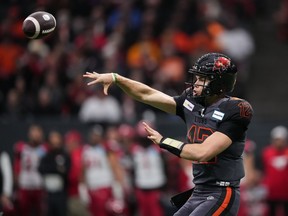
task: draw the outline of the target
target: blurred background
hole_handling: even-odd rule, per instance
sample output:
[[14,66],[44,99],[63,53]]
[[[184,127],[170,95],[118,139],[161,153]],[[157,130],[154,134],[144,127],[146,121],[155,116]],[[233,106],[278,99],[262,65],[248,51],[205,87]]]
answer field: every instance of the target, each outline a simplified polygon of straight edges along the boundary
[[[0,135],[1,139],[0,158],[4,174],[0,174],[7,183],[7,167],[10,161],[12,173],[10,177],[13,183],[0,190],[2,194],[2,207],[6,214],[17,215],[144,215],[172,215],[175,210],[169,203],[169,195],[190,187],[191,169],[190,165],[155,149],[144,139],[138,124],[143,118],[164,134],[185,140],[185,128],[181,120],[134,101],[127,97],[113,85],[107,97],[103,95],[101,86],[89,88],[82,76],[86,71],[108,72],[112,71],[145,83],[170,95],[180,94],[184,90],[187,71],[199,56],[207,52],[223,52],[236,61],[239,70],[237,84],[232,95],[246,99],[252,104],[255,114],[249,129],[244,157],[247,175],[243,181],[243,203],[238,215],[288,215],[288,153],[287,149],[288,103],[288,79],[286,66],[288,53],[288,0],[140,0],[37,0],[0,0]],[[57,21],[57,29],[45,39],[33,40],[25,39],[22,29],[22,22],[29,14],[42,10],[53,14]],[[105,171],[94,168],[91,175],[83,174],[94,163],[83,160],[94,153],[101,155],[103,164],[107,159],[110,165]],[[142,174],[137,171],[149,157],[150,150],[160,157],[148,160],[156,163],[159,170],[150,170],[151,174]],[[97,179],[103,174],[108,180],[95,186],[89,184],[91,176]],[[146,175],[150,176],[155,173],[163,173],[149,183],[138,181]],[[108,199],[99,201],[99,188],[104,190],[100,194],[106,194]],[[135,159],[139,153],[147,153],[142,162]],[[101,154],[94,149],[93,142],[101,145]],[[114,212],[99,208],[108,205]],[[50,200],[60,199],[60,207]],[[51,164],[53,160],[54,168],[47,168],[44,164]],[[37,205],[40,211],[28,212]],[[145,205],[147,199],[152,200],[149,207]],[[120,186],[114,187],[112,182],[117,182]],[[92,209],[95,202],[101,205]],[[33,199],[35,205],[26,203]],[[74,175],[70,170],[79,170]],[[61,159],[56,159],[59,152]],[[94,130],[96,138],[91,135]]]

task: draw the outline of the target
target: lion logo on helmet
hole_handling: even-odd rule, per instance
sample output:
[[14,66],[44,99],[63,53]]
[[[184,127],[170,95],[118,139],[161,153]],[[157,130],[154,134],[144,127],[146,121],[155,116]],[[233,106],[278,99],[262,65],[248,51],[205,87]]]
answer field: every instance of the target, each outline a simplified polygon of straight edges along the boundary
[[227,69],[230,65],[231,61],[225,57],[220,57],[214,60],[214,62],[213,71],[217,70],[221,72]]

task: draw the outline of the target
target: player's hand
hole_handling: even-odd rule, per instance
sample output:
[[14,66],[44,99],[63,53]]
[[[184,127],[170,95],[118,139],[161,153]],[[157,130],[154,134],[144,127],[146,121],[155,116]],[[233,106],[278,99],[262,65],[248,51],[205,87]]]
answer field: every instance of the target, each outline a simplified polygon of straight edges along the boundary
[[154,142],[155,144],[159,144],[161,140],[163,137],[159,132],[150,127],[147,123],[143,122],[144,127],[148,135],[147,134],[147,138]]
[[0,200],[2,205],[5,209],[13,209],[13,203],[12,202],[7,196],[3,195]]
[[91,199],[90,201],[90,198],[87,187],[86,186],[84,183],[80,183],[78,186],[78,191],[81,202],[86,205],[90,203]]
[[110,86],[113,82],[112,74],[111,73],[107,73],[101,74],[94,72],[86,72],[83,76],[94,80],[89,82],[88,81],[87,85],[91,85],[98,84],[98,83],[102,84],[104,88],[103,90],[105,95],[108,95],[108,90]]

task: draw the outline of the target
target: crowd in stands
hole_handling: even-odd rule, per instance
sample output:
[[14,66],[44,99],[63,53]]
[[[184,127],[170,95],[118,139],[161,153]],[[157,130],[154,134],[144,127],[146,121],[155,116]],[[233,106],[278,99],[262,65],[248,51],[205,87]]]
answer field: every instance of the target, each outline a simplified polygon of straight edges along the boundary
[[[77,116],[85,122],[98,119],[107,116],[107,121],[112,122],[123,120],[131,122],[135,122],[145,107],[132,101],[114,88],[111,89],[110,98],[102,98],[99,89],[88,88],[81,75],[87,71],[108,72],[112,71],[142,81],[151,86],[172,94],[180,93],[184,91],[187,71],[198,57],[206,52],[217,51],[228,54],[237,62],[239,69],[238,84],[234,94],[240,97],[246,96],[245,89],[245,81],[249,78],[250,68],[250,57],[255,51],[253,38],[249,32],[249,21],[257,15],[260,2],[256,0],[237,1],[213,0],[202,1],[170,0],[137,0],[125,1],[105,0],[79,1],[51,0],[30,2],[29,1],[1,1],[0,18],[0,116],[4,117],[20,119],[37,116]],[[32,40],[25,38],[22,29],[22,21],[31,13],[40,10],[51,12],[57,19],[57,29],[49,36],[40,40]],[[105,114],[112,111],[114,116]],[[97,105],[103,103],[102,109]],[[94,106],[100,108],[95,111]]]
[[[0,163],[1,189],[0,210],[7,216],[135,216],[171,216],[177,209],[171,205],[170,200],[171,196],[189,189],[193,187],[192,163],[174,156],[156,146],[148,139],[141,121],[134,125],[123,123],[117,126],[104,126],[99,124],[91,126],[85,135],[74,128],[64,133],[52,129],[46,133],[40,125],[33,124],[28,128],[27,138],[16,142],[13,146],[13,156],[9,160],[9,155],[3,151],[0,152]],[[243,157],[245,169],[245,176],[240,183],[241,203],[238,216],[283,216],[288,214],[288,195],[288,131],[287,127],[280,125],[271,129],[270,140],[266,142],[266,147],[261,151],[263,170],[257,168],[255,162],[255,150],[257,146],[253,140],[247,139]]]
[[[1,203],[6,215],[30,215],[30,209],[36,215],[64,215],[72,216],[99,215],[158,216],[171,215],[176,210],[168,203],[171,195],[192,187],[191,164],[160,150],[144,139],[138,121],[145,114],[153,119],[147,107],[132,100],[121,92],[113,85],[108,96],[104,96],[101,88],[87,86],[81,75],[87,71],[108,72],[113,71],[140,81],[172,95],[180,93],[184,90],[187,70],[202,53],[215,51],[227,54],[236,61],[239,69],[238,81],[234,95],[247,98],[245,84],[250,75],[251,57],[255,50],[254,40],[249,30],[251,21],[259,14],[263,13],[263,1],[256,0],[96,0],[56,1],[52,0],[9,0],[0,2],[0,117],[19,120],[41,117],[77,117],[84,123],[91,123],[92,127],[88,137],[73,129],[64,134],[54,130],[44,135],[40,125],[31,126],[26,140],[22,140],[14,144],[14,154],[10,161],[13,167],[14,189],[1,191]],[[242,204],[238,215],[247,216],[265,216],[274,211],[276,215],[285,215],[288,197],[287,184],[287,130],[279,127],[277,132],[271,133],[271,143],[280,139],[282,144],[270,145],[263,153],[264,168],[263,173],[256,169],[253,163],[253,157],[256,145],[251,139],[247,141],[244,157],[247,173],[242,185]],[[24,37],[22,30],[22,21],[30,14],[39,10],[50,12],[57,18],[57,29],[49,36],[40,40],[30,40]],[[279,37],[287,41],[287,7],[282,7],[274,18],[279,23]],[[9,164],[7,157],[0,148],[0,165]],[[105,123],[104,127],[94,123]],[[287,6],[287,1],[283,0],[283,5]]]
[[[0,210],[6,215],[11,216],[21,215],[26,216],[66,216],[111,216],[115,215],[130,216],[138,215],[145,216],[157,216],[172,215],[176,209],[169,203],[170,196],[193,187],[191,170],[192,164],[173,156],[159,148],[146,138],[146,134],[141,122],[134,126],[124,123],[118,126],[112,126],[92,125],[86,137],[77,130],[72,129],[63,134],[56,130],[51,130],[46,135],[40,125],[33,124],[28,128],[27,139],[18,141],[13,145],[14,151],[11,163],[10,187],[5,186],[5,193],[1,194]],[[6,198],[8,202],[1,202]]]

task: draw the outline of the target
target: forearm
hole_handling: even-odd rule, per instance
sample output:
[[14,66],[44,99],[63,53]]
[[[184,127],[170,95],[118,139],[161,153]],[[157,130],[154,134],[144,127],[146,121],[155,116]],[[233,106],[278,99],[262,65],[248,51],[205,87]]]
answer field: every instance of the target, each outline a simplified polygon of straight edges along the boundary
[[2,153],[1,156],[0,164],[3,177],[3,194],[9,197],[12,195],[12,187],[13,178],[11,162],[9,157],[7,153]]
[[184,143],[184,142],[170,138],[165,138],[162,138],[159,144],[160,147],[167,150],[172,153],[184,159],[195,161],[206,161],[210,158],[207,158],[206,152],[206,148],[199,144]]
[[[180,157],[185,159],[194,161],[205,162],[210,160],[222,152],[226,149],[232,144],[232,140],[226,135],[220,132],[214,132],[213,134],[206,138],[203,142],[198,144],[194,143],[186,143],[179,141],[176,140],[171,142],[163,142],[163,137],[159,143],[161,148],[164,148],[173,153]],[[157,140],[156,143],[158,143]]]
[[115,180],[121,184],[122,185],[124,185],[124,171],[120,165],[119,165],[117,156],[113,153],[110,153],[108,156],[109,162],[114,176]]
[[183,148],[180,155],[181,158],[194,161],[203,162],[208,161],[213,158],[213,155],[208,155],[208,153],[206,150],[205,146],[204,146],[200,144],[185,144]]
[[115,84],[119,86],[125,93],[134,99],[138,101],[149,105],[168,113],[175,114],[176,112],[176,103],[174,99],[170,96],[162,92],[152,88],[145,84],[125,77],[115,73],[107,73],[101,74],[94,72],[87,72],[83,76],[94,80],[87,83],[87,85],[93,85],[99,83],[103,84],[104,90],[103,88],[105,96],[108,94],[108,90],[111,84]]
[[154,94],[158,91],[152,88],[147,85],[137,81],[124,77],[118,74],[117,75],[117,79],[115,82],[126,94],[130,96],[136,100],[140,101],[145,103],[148,99],[148,97],[153,97],[153,93]]
[[147,104],[163,111],[169,113],[175,114],[176,110],[176,104],[173,98],[173,97],[170,96],[164,93],[152,88],[149,86],[143,83],[127,78],[117,74],[116,76],[116,80],[113,82],[115,83],[128,95],[134,99],[140,102]]

